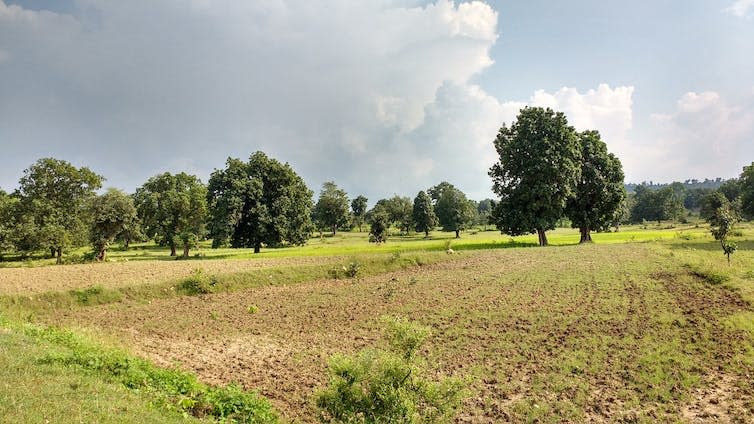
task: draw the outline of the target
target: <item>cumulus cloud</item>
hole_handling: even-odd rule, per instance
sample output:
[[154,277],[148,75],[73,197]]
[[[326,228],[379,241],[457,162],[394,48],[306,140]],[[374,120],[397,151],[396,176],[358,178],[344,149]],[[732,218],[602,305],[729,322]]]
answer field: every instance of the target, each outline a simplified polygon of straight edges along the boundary
[[[0,136],[8,162],[18,165],[6,168],[0,175],[3,186],[13,185],[23,167],[39,156],[51,155],[89,165],[108,176],[110,184],[132,189],[152,174],[165,170],[189,169],[206,178],[213,167],[221,167],[227,155],[244,157],[258,148],[293,164],[313,186],[332,178],[353,193],[383,193],[403,187],[417,175],[430,178],[438,165],[437,157],[422,157],[406,171],[394,165],[418,150],[423,142],[417,134],[430,132],[427,122],[440,110],[432,104],[445,99],[444,87],[457,87],[460,93],[468,92],[486,108],[483,92],[469,84],[469,79],[493,63],[488,52],[497,39],[497,13],[487,4],[476,1],[458,3],[442,0],[431,3],[391,0],[356,2],[333,0],[290,2],[128,1],[78,0],[74,14],[27,10],[0,2]],[[464,172],[460,170],[446,169],[447,180]]]
[[668,180],[681,175],[692,177],[714,176],[729,177],[737,176],[745,165],[750,164],[754,153],[754,94],[739,104],[732,104],[716,92],[708,91],[700,93],[690,92],[685,94],[677,101],[676,110],[669,113],[658,113],[651,116],[656,136],[653,145],[645,147],[646,162],[655,166],[655,170],[646,169],[647,174]]
[[725,9],[725,11],[739,17],[744,17],[748,15],[750,10],[754,8],[754,0],[738,0],[729,7]]

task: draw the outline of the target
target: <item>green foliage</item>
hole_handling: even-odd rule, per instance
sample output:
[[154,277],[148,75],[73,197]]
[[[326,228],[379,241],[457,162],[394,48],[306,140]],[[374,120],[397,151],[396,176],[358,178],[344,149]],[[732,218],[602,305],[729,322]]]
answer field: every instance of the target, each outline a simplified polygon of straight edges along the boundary
[[425,237],[428,237],[430,231],[431,231],[439,224],[438,219],[435,213],[431,198],[423,191],[420,191],[414,200],[413,205],[412,217],[414,225],[414,230],[425,233]]
[[71,290],[70,293],[75,299],[77,304],[86,306],[91,305],[104,304],[117,302],[122,299],[122,293],[112,290],[107,290],[98,284],[97,286],[93,286],[82,289]]
[[751,165],[745,166],[739,180],[740,187],[741,209],[745,217],[748,219],[754,218],[754,161]]
[[365,221],[367,210],[368,199],[364,195],[359,195],[351,201],[351,208],[353,221],[353,225],[358,226],[360,232],[361,231],[361,227]]
[[206,201],[207,189],[196,176],[180,173],[174,175],[166,172],[151,178],[142,186],[135,191],[134,200],[138,214],[144,226],[147,236],[156,240],[160,245],[170,247],[172,256],[176,254],[176,248],[179,244],[183,244],[183,256],[188,257],[190,248],[194,246],[197,240],[205,235],[205,222],[207,215],[207,205]]
[[173,369],[158,368],[146,361],[117,350],[107,350],[81,339],[71,332],[56,329],[27,326],[23,329],[29,336],[66,347],[68,351],[48,355],[40,361],[44,364],[60,364],[70,367],[74,366],[97,373],[105,377],[119,382],[131,390],[149,392],[161,399],[167,408],[175,408],[197,416],[209,416],[228,423],[277,423],[277,415],[267,400],[256,393],[243,391],[239,386],[231,384],[225,387],[210,387],[201,383],[194,375]]
[[369,241],[375,243],[382,243],[387,241],[388,231],[390,224],[389,216],[384,210],[375,208],[376,210],[371,211],[368,215],[368,219],[370,226]]
[[90,233],[90,240],[98,260],[105,260],[106,252],[110,244],[119,236],[126,232],[130,232],[139,227],[137,213],[132,198],[119,190],[111,188],[104,194],[95,198],[91,205],[92,223]]
[[683,203],[684,194],[674,186],[667,186],[657,190],[654,190],[645,185],[636,186],[634,197],[635,201],[631,213],[631,221],[635,223],[642,222],[642,220],[659,222],[669,220],[677,220],[681,218],[684,212]]
[[321,229],[326,229],[331,230],[334,236],[338,228],[342,228],[348,226],[349,216],[349,202],[346,192],[338,188],[334,182],[325,182],[322,189],[318,200],[314,207],[312,214],[314,222]]
[[713,219],[718,209],[724,206],[728,207],[730,206],[730,202],[722,192],[716,190],[710,192],[699,200],[699,214],[700,218],[706,221]]
[[736,243],[729,240],[728,237],[732,235],[733,227],[738,220],[738,217],[736,213],[727,202],[726,199],[725,203],[718,207],[711,216],[707,218],[711,228],[711,232],[714,238],[720,242],[724,254],[727,258],[730,265],[730,257],[737,249]]
[[366,349],[353,356],[337,355],[330,358],[328,387],[315,393],[315,401],[320,411],[320,419],[326,422],[351,423],[427,423],[450,422],[459,408],[464,395],[464,386],[459,379],[444,378],[436,382],[429,379],[425,370],[415,354],[429,334],[429,330],[402,320],[387,320],[386,338],[389,346],[388,350]]
[[13,227],[16,234],[16,249],[26,251],[49,250],[57,256],[57,262],[62,264],[62,250],[72,246],[81,246],[86,244],[90,219],[87,208],[97,189],[101,187],[103,178],[85,167],[77,168],[65,161],[49,158],[44,158],[39,160],[24,171],[18,192],[19,203],[15,209],[15,221]]
[[203,269],[199,268],[193,270],[190,276],[186,278],[177,285],[177,290],[188,295],[195,295],[212,293],[218,285],[218,281],[216,276],[207,274]]
[[312,193],[303,181],[288,164],[283,164],[259,151],[251,155],[249,162],[245,163],[238,159],[229,158],[226,163],[226,168],[212,173],[208,186],[208,201],[211,213],[208,233],[213,240],[213,247],[219,247],[228,243],[233,247],[253,247],[255,252],[259,252],[263,244],[269,246],[278,246],[285,242],[294,245],[303,245],[307,241],[311,225]]
[[580,147],[576,133],[568,123],[563,113],[537,107],[527,107],[521,110],[515,122],[509,127],[503,125],[494,143],[500,160],[488,170],[493,182],[493,190],[500,198],[493,211],[492,220],[502,232],[513,236],[538,232],[540,245],[547,245],[545,231],[553,229],[565,210],[567,200],[571,197],[580,173]]
[[16,210],[19,200],[17,197],[9,195],[0,189],[0,255],[14,248],[14,239],[15,227],[14,222]]
[[581,232],[581,242],[591,242],[590,230],[604,231],[608,229],[613,223],[621,205],[625,198],[624,175],[621,164],[617,157],[607,151],[607,146],[601,139],[598,131],[586,131],[579,134],[579,141],[581,145],[581,172],[576,184],[574,195],[568,200],[565,213],[570,220],[573,228],[579,228]]
[[475,216],[476,208],[472,201],[468,200],[463,192],[456,188],[451,183],[443,182],[428,190],[432,193],[431,197],[436,199],[434,207],[438,220],[444,231],[454,231],[459,238],[459,231],[467,228],[472,222]]
[[[389,199],[382,199],[378,201],[373,209],[368,215],[373,215],[379,211],[385,214],[388,220],[388,228],[393,225],[397,226],[403,234],[408,234],[413,225],[413,220],[412,215],[413,207],[410,198],[396,195]],[[370,216],[366,218],[371,222]]]

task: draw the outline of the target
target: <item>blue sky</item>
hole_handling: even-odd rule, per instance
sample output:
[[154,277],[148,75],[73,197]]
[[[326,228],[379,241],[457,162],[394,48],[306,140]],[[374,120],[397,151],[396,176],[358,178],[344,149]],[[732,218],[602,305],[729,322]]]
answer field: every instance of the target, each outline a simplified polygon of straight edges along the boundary
[[291,164],[316,192],[324,181],[333,180],[352,195],[365,194],[373,201],[394,194],[411,195],[446,179],[478,199],[492,195],[486,171],[495,159],[492,141],[502,123],[511,121],[523,105],[549,106],[565,112],[576,129],[599,129],[609,148],[621,158],[629,182],[735,176],[754,159],[754,0],[686,1],[512,1],[466,2],[405,0],[225,1],[0,0],[0,188],[14,189],[23,169],[39,157],[52,156],[90,167],[108,178],[107,185],[131,191],[157,172],[189,171],[205,179],[229,157],[246,157],[258,149]]

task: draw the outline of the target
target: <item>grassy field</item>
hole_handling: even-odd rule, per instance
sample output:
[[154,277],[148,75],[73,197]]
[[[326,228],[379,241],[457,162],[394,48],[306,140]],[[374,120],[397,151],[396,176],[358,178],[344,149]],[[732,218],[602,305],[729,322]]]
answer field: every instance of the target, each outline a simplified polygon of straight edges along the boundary
[[[705,228],[679,227],[671,229],[627,227],[616,233],[595,234],[595,245],[579,246],[577,231],[561,229],[550,233],[551,248],[532,247],[535,237],[510,238],[491,231],[465,235],[457,241],[440,232],[427,241],[420,237],[395,237],[382,246],[369,245],[361,233],[312,240],[304,247],[269,250],[255,256],[248,251],[201,249],[197,260],[169,261],[165,250],[147,245],[128,252],[113,252],[111,263],[46,267],[44,260],[26,261],[0,270],[0,358],[5,365],[0,390],[0,422],[99,422],[106,412],[115,421],[150,422],[212,419],[190,402],[207,403],[211,393],[234,383],[267,397],[284,421],[316,422],[312,393],[326,382],[326,361],[334,353],[349,353],[380,344],[383,316],[405,317],[432,328],[432,336],[422,353],[432,374],[464,378],[470,390],[458,422],[750,422],[754,410],[754,318],[754,228],[744,226],[730,267]],[[188,379],[198,376],[196,390],[181,392],[153,377],[134,390],[123,376],[160,373],[163,368]],[[47,330],[84,338],[89,357],[61,337],[45,336]],[[118,367],[91,364],[112,364],[110,351],[117,351]],[[50,381],[41,395],[34,390],[39,381]],[[446,254],[448,239],[455,254]],[[358,263],[355,278],[347,275]]]

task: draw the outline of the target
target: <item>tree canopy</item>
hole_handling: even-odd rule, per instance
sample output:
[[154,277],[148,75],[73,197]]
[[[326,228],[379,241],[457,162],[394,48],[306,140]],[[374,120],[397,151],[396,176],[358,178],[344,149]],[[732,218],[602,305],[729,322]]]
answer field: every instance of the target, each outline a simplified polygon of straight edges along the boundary
[[425,233],[425,237],[429,237],[429,232],[433,230],[438,225],[438,221],[431,198],[424,191],[420,191],[414,200],[413,204],[412,217],[414,225],[414,230]]
[[741,209],[744,215],[748,218],[754,217],[754,161],[751,165],[744,167],[743,171],[739,180],[740,193],[741,199]]
[[359,195],[351,201],[351,209],[353,217],[353,224],[358,226],[360,232],[365,219],[367,210],[368,200],[365,196]]
[[187,257],[191,248],[205,235],[205,222],[207,215],[207,206],[206,201],[207,189],[196,176],[184,173],[172,174],[167,172],[151,178],[135,192],[134,199],[138,214],[149,238],[154,238],[159,245],[170,247],[171,256],[176,256],[176,248],[180,243],[183,247],[183,256]]
[[267,246],[277,246],[285,243],[300,245],[305,244],[311,229],[312,192],[308,189],[302,178],[287,164],[283,164],[261,152],[253,153],[247,163],[237,159],[228,158],[225,169],[213,171],[208,186],[208,201],[211,213],[209,229],[209,233],[213,240],[213,248],[229,243],[233,247],[253,247],[255,252],[259,252],[263,244]]
[[460,238],[460,231],[466,228],[470,225],[475,216],[476,208],[473,202],[467,199],[464,193],[448,182],[442,182],[428,190],[435,199],[434,208],[439,224],[444,231],[450,231],[455,232],[456,238]]
[[92,203],[92,223],[90,233],[90,239],[95,252],[95,255],[98,260],[105,260],[108,247],[114,240],[124,232],[132,231],[138,227],[138,221],[137,212],[132,198],[118,189],[110,188],[102,195],[95,198]]
[[349,221],[349,200],[345,191],[341,189],[333,182],[325,182],[322,189],[318,200],[313,209],[313,215],[314,221],[320,229],[329,229],[334,236],[338,228],[342,228],[347,226]]
[[514,236],[537,232],[540,245],[547,245],[546,231],[555,228],[557,222],[563,215],[567,201],[573,194],[580,172],[581,151],[575,130],[569,125],[563,113],[538,107],[524,107],[510,127],[503,125],[494,143],[499,159],[488,172],[493,181],[493,190],[500,198],[493,211],[491,219],[501,231]]
[[681,217],[684,211],[682,199],[670,185],[657,190],[652,189],[644,185],[640,185],[635,188],[634,198],[635,202],[631,210],[631,222],[654,221],[660,222],[667,220],[677,219]]
[[66,161],[43,157],[24,171],[18,192],[19,203],[17,211],[16,246],[22,250],[30,251],[46,249],[55,254],[58,263],[62,263],[62,251],[69,246],[83,246],[88,240],[88,205],[102,184],[104,178],[85,167],[77,168]]
[[579,141],[581,145],[580,175],[577,181],[574,194],[567,202],[566,214],[571,221],[573,228],[579,228],[581,235],[581,243],[592,242],[590,231],[594,230],[601,231],[608,229],[615,221],[616,215],[625,197],[624,176],[621,164],[617,157],[607,151],[607,147],[597,131],[586,131],[579,134]]

